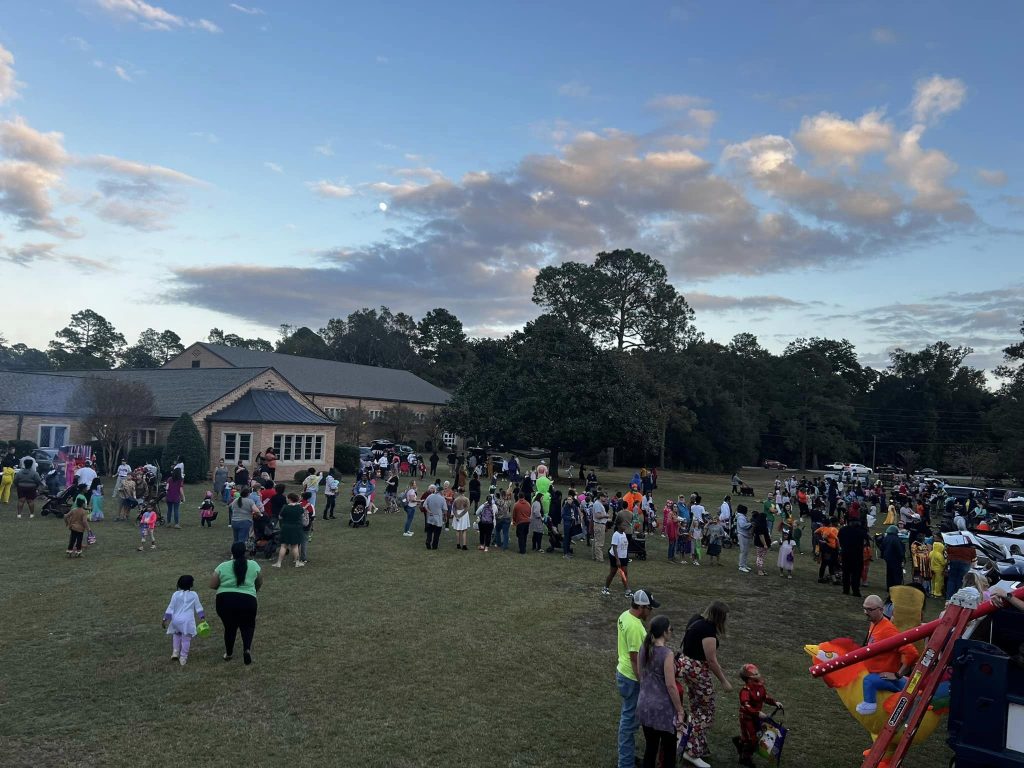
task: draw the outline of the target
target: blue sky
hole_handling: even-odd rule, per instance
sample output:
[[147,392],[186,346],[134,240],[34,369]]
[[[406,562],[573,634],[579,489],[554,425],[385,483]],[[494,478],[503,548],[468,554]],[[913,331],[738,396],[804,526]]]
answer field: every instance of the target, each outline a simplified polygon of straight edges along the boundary
[[144,327],[173,328],[190,342],[212,328],[271,337],[278,323],[321,325],[360,306],[385,304],[416,316],[445,305],[481,336],[505,333],[536,314],[529,295],[537,268],[616,247],[634,247],[659,258],[696,309],[698,328],[721,342],[748,330],[776,351],[797,335],[850,337],[866,362],[878,364],[892,346],[915,347],[940,339],[976,347],[975,365],[990,366],[1016,334],[1024,311],[1021,251],[1024,211],[1020,85],[1024,7],[1017,3],[655,3],[419,3],[247,2],[107,0],[44,1],[6,7],[0,26],[0,258],[4,273],[45,289],[51,279],[75,288],[69,294],[14,291],[3,335],[42,346],[73,312],[88,305],[110,318],[131,342]]

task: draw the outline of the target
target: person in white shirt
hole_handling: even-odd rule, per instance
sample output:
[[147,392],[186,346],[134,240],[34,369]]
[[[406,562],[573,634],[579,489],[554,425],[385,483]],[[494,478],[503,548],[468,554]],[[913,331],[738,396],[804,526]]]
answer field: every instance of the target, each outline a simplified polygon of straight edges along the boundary
[[119,492],[125,480],[131,473],[131,467],[123,457],[117,471],[117,477],[114,491],[115,493]]
[[726,495],[720,507],[719,521],[724,528],[728,531],[730,528],[732,520],[731,495]]
[[388,467],[388,460],[386,455],[381,455],[377,461],[377,466],[379,469],[382,477],[384,477],[387,471]]
[[610,595],[609,587],[616,574],[620,575],[625,591],[626,597],[632,598],[632,593],[629,589],[627,572],[628,562],[628,540],[625,533],[626,523],[620,522],[612,536],[609,552],[610,562],[610,569],[605,586],[602,590],[602,595]]
[[93,480],[97,477],[97,473],[92,467],[90,462],[86,461],[81,469],[76,473],[77,483],[79,484],[83,484],[88,488],[90,488]]
[[174,469],[180,470],[184,481],[185,475],[185,466],[182,455],[176,458],[176,462],[172,468],[171,472],[173,473]]
[[325,495],[326,503],[323,515],[323,519],[335,519],[335,506],[337,494],[340,485],[340,481],[335,475],[335,469],[331,468],[328,472],[325,482]]
[[701,496],[695,493],[691,496],[692,502],[690,509],[691,517],[694,524],[697,524],[702,526],[706,512],[705,508],[701,503]]

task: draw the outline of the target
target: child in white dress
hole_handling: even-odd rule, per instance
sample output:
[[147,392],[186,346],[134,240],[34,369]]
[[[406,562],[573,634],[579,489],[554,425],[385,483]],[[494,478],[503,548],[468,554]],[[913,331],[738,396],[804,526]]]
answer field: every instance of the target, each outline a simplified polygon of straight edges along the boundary
[[792,579],[795,561],[794,544],[792,537],[791,529],[786,532],[780,545],[780,549],[778,557],[778,566],[780,571],[780,575],[784,578]]
[[205,612],[197,594],[193,590],[194,580],[191,575],[183,575],[178,579],[177,589],[172,596],[164,615],[162,625],[172,637],[172,660],[178,660],[183,667],[187,662],[192,638],[197,634],[195,615],[201,620],[205,620]]

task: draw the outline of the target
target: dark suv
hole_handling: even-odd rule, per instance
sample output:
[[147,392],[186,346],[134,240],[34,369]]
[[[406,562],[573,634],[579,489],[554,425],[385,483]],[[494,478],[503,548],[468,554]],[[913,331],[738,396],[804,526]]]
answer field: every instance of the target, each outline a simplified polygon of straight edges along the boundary
[[1024,491],[1016,489],[994,488],[984,488],[988,511],[994,514],[1011,514],[1015,524],[1019,524],[1024,517],[1024,502],[1009,502],[1011,498],[1024,497]]

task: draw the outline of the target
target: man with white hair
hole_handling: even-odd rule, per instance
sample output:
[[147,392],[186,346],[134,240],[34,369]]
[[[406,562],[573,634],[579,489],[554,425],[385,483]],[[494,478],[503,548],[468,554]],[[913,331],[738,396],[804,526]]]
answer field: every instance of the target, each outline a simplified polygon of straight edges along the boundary
[[428,494],[422,505],[426,511],[426,549],[431,550],[438,550],[440,535],[444,522],[444,516],[447,509],[447,503],[445,499],[438,491],[436,485],[429,485]]

